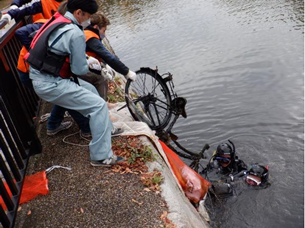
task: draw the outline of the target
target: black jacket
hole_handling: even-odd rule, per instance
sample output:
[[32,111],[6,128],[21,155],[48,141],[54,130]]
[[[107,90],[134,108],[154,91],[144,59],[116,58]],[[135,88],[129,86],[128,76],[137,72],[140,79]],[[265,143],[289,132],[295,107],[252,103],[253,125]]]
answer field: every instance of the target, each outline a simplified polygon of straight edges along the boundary
[[[102,59],[104,63],[108,64],[109,66],[119,73],[125,76],[128,74],[129,68],[117,58],[108,51],[103,45],[101,41],[95,38],[90,38],[86,43],[86,51],[92,52],[94,53]],[[86,30],[90,30],[94,32],[99,35],[99,31],[91,26],[87,26]]]

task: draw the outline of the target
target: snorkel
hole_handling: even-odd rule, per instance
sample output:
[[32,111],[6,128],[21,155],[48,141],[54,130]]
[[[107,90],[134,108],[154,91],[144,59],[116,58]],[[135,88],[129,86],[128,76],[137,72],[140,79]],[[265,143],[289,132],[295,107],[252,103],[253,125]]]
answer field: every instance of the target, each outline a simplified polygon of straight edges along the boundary
[[[236,160],[235,162],[236,154],[235,147],[234,143],[230,140],[227,141],[232,145],[231,161],[232,166],[236,166]],[[237,167],[233,167],[236,168],[237,170]]]

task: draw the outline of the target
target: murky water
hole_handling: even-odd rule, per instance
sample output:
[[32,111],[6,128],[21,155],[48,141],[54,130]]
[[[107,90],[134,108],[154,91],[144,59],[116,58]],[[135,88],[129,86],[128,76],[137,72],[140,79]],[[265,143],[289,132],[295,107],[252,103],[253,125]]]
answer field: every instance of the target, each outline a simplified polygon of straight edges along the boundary
[[106,1],[100,8],[110,19],[112,24],[108,30],[108,36],[119,57],[132,69],[136,70],[144,66],[153,67],[158,66],[160,73],[170,72],[174,74],[174,79],[176,92],[188,100],[187,107],[188,119],[180,119],[173,130],[180,138],[184,146],[198,152],[205,143],[210,143],[209,157],[220,142],[230,139],[235,143],[239,157],[248,164],[256,162],[269,165],[271,186],[264,190],[244,192],[240,195],[227,200],[222,211],[212,225],[218,227],[304,227],[304,145],[304,98],[304,71],[303,16],[304,12],[303,1],[287,0],[200,0],[156,0],[144,1],[135,0],[131,1]]
[[[109,18],[112,24],[108,30],[108,37],[121,60],[134,71],[142,67],[158,67],[160,73],[170,72],[174,74],[175,91],[188,100],[187,107],[188,119],[179,119],[173,130],[180,138],[181,143],[190,150],[199,151],[205,143],[211,144],[208,157],[220,142],[230,139],[236,144],[238,156],[248,164],[256,162],[269,165],[271,186],[267,189],[246,191],[225,201],[218,213],[217,220],[212,222],[213,227],[304,227],[304,64],[304,2],[300,0],[150,0],[143,1],[137,0],[107,0],[100,4],[100,8]],[[0,6],[7,6],[9,1],[0,1]]]

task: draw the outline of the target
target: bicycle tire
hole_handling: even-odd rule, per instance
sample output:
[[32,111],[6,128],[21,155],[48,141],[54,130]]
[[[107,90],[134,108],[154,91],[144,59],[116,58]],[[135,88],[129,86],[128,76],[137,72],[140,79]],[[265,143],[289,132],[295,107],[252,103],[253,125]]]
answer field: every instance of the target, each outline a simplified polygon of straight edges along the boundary
[[172,113],[171,106],[171,97],[170,92],[166,84],[162,78],[155,70],[148,68],[142,68],[136,72],[137,76],[135,83],[128,78],[125,89],[125,98],[127,106],[133,118],[137,121],[141,121],[146,123],[153,130],[163,130],[168,124],[171,118]]

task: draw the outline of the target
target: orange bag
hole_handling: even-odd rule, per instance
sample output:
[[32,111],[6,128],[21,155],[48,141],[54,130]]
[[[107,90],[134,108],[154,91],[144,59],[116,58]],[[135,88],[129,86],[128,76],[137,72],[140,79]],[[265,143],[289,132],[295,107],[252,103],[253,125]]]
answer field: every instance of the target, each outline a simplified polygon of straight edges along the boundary
[[[46,171],[42,171],[25,177],[23,186],[22,190],[19,204],[21,204],[29,201],[41,194],[41,195],[45,195],[49,193],[48,184],[48,180],[46,176]],[[0,203],[4,210],[6,210],[6,206],[1,196],[0,199]],[[5,183],[6,190],[8,191],[10,196],[12,196],[12,195],[7,184]]]
[[202,177],[196,172],[188,166],[180,159],[178,155],[169,148],[161,141],[159,140],[160,143],[168,159],[170,164],[173,171],[188,199],[192,202],[196,204],[201,200],[202,200],[207,192],[209,187],[210,187],[211,183],[206,180]]

